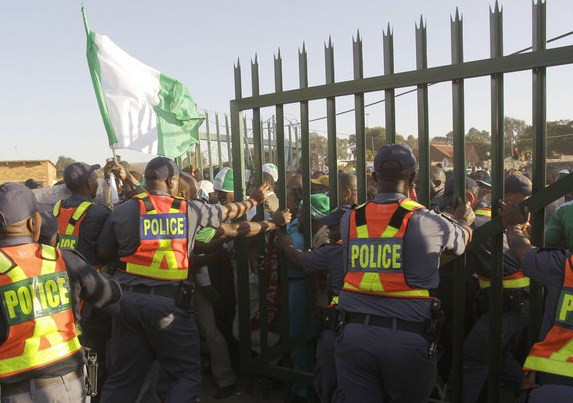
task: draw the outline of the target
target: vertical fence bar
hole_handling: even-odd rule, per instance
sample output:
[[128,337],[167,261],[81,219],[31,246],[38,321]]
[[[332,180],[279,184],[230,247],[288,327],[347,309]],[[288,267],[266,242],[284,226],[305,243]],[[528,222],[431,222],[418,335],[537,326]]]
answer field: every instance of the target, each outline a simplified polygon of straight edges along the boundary
[[205,179],[203,161],[203,155],[201,149],[201,134],[199,134],[199,140],[196,146],[196,150],[195,150],[198,160],[198,166],[201,173],[201,180]]
[[[453,298],[454,302],[453,313],[453,353],[452,357],[453,391],[453,401],[462,401],[462,393],[463,375],[462,371],[463,359],[464,324],[465,308],[465,256],[456,259],[454,263],[454,283]],[[453,130],[454,144],[454,199],[461,197],[465,203],[465,180],[466,176],[465,163],[464,91],[464,83],[462,79],[452,81]],[[463,24],[457,8],[455,18],[451,23],[451,42],[452,64],[463,63]]]
[[[237,273],[238,291],[239,329],[240,363],[242,372],[248,371],[250,364],[251,341],[250,332],[250,326],[248,270],[246,270],[248,263],[246,251],[246,244],[244,239],[238,238],[235,241],[237,264],[238,268]],[[238,108],[235,102],[231,101],[230,105],[231,117],[231,125],[233,146],[233,153],[234,189],[235,200],[243,200],[244,196],[244,171],[245,167],[244,162],[244,136],[241,123],[242,117],[242,113]],[[235,93],[235,99],[242,99],[241,71],[239,60],[234,67]]]
[[[265,354],[268,348],[267,309],[267,272],[262,269],[259,273],[259,316],[261,354]],[[253,174],[255,178],[254,183],[258,185],[262,180],[263,150],[263,146],[260,121],[260,107],[253,109],[253,136],[254,158],[254,170]],[[254,59],[251,63],[252,96],[258,96],[260,93],[258,56],[256,54]],[[265,253],[265,240],[264,236],[259,236],[257,242],[258,255],[264,257]],[[264,220],[264,209],[262,204],[257,206],[256,222]]]
[[[279,172],[279,176],[277,185],[278,189],[279,206],[282,209],[286,208],[286,196],[285,175],[286,171],[285,154],[284,116],[284,109],[283,105],[276,105],[276,121],[274,120],[276,132],[275,138],[276,140],[276,154],[277,165]],[[282,66],[282,58],[281,58],[280,49],[274,61],[275,83],[275,92],[279,93],[283,91]]]
[[277,142],[276,123],[276,119],[275,115],[273,115],[272,120],[272,134],[271,147],[273,151],[272,153],[273,157],[272,156],[272,161],[276,163],[277,159]]
[[[363,93],[354,94],[355,113],[356,153],[355,157],[356,161],[357,189],[358,193],[358,204],[366,203],[367,193],[366,162],[365,127],[365,105]],[[359,31],[357,31],[356,39],[353,39],[353,62],[354,80],[358,80],[363,79],[363,59],[362,42]]]
[[[395,91],[393,88],[385,90],[385,116],[386,144],[396,143],[395,109]],[[384,75],[389,75],[394,73],[394,59],[393,36],[389,23],[388,22],[387,31],[383,33],[384,70]],[[376,149],[372,151],[376,154]]]
[[246,150],[245,162],[246,166],[250,169],[252,169],[254,162],[253,163],[253,158],[251,152],[250,142],[248,136],[248,131],[247,120],[246,116],[243,116],[243,131],[245,138],[245,152]]
[[[338,204],[338,176],[337,153],[336,130],[336,101],[334,97],[326,99],[327,109],[327,128],[328,150],[329,184],[329,190],[330,206],[333,210]],[[334,49],[331,37],[329,37],[328,45],[325,44],[325,66],[326,84],[333,84],[335,81],[334,58]]]
[[[546,67],[534,68],[532,77],[533,93],[532,118],[533,134],[533,195],[545,188],[546,178]],[[546,49],[546,3],[539,0],[533,4],[532,52]],[[543,291],[540,284],[532,281],[530,288],[530,311],[531,315],[530,328],[530,342],[533,343],[538,340],[543,308]],[[532,232],[532,243],[541,248],[544,244],[544,208],[531,214]]]
[[[418,128],[418,147],[419,177],[419,188],[417,192],[418,199],[423,205],[428,206],[431,198],[430,191],[430,151],[429,128],[429,117],[428,88],[428,84],[422,84],[417,86],[417,106]],[[416,26],[415,32],[416,38],[416,64],[417,70],[422,70],[427,69],[427,35],[426,26],[421,15],[419,26]]]
[[[499,403],[501,382],[501,341],[503,297],[503,287],[502,282],[504,270],[503,252],[503,233],[498,233],[492,240],[490,301],[489,372],[488,403]],[[493,217],[497,216],[497,200],[503,199],[504,193],[504,74],[496,74],[491,76],[491,113],[492,185]],[[496,0],[494,11],[490,10],[490,58],[503,57],[503,16]]]
[[215,112],[215,116],[216,134],[217,140],[218,160],[218,166],[220,170],[223,166],[222,154],[221,141],[221,136],[219,124],[219,114]]
[[229,118],[227,114],[225,114],[225,129],[227,141],[227,161],[229,166],[231,166],[232,146],[232,144],[230,134]]
[[[308,101],[302,101],[300,105],[301,131],[302,165],[303,187],[303,201],[306,206],[310,205],[311,184],[310,180],[311,174],[311,164],[309,128],[309,106]],[[299,53],[299,88],[308,88],[308,72],[307,53],[304,42],[302,49]],[[311,247],[311,218],[310,209],[308,208],[303,211],[303,222],[304,246],[306,250]]]
[[290,167],[292,163],[293,157],[293,152],[292,133],[292,123],[289,122],[288,129],[288,137],[289,141],[288,146],[288,154],[289,159],[287,162],[287,166]]
[[[271,119],[270,117],[267,121],[267,125],[268,143],[267,151],[268,153],[266,160],[266,162],[272,162],[274,163],[273,153],[272,148],[273,150],[272,141],[272,132],[271,123]],[[274,115],[273,118],[274,120]]]
[[209,116],[207,111],[205,111],[206,134],[207,146],[208,155],[209,173],[209,180],[212,181],[214,180],[213,171],[213,164],[212,157],[211,142],[210,127]]
[[[299,130],[298,126],[296,126],[294,127],[295,139],[296,158],[297,162],[301,153],[299,138]],[[300,165],[300,164],[301,163],[297,164]]]

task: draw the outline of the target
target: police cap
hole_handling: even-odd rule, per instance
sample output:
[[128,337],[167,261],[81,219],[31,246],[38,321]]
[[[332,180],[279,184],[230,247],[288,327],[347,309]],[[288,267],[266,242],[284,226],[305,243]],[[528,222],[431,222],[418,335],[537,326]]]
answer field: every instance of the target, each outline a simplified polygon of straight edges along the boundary
[[93,172],[101,168],[99,164],[90,165],[82,162],[77,162],[69,165],[65,168],[64,173],[64,182],[68,188],[72,190],[80,187],[87,183]]
[[410,147],[405,144],[389,144],[383,146],[379,149],[374,161],[374,167],[376,172],[383,172],[383,166],[386,162],[393,161],[397,162],[400,167],[400,171],[405,171],[414,168],[416,164],[416,159]]
[[14,182],[9,182],[0,186],[0,227],[7,227],[20,221],[28,218],[38,211],[38,206],[36,198],[33,192],[25,186]]
[[531,196],[532,192],[532,183],[525,175],[514,173],[506,176],[504,181],[505,189],[505,194],[512,193],[516,193],[521,194],[527,196]]
[[167,179],[176,176],[180,176],[180,170],[174,161],[166,157],[160,156],[151,160],[147,165],[145,169],[144,176],[146,180]]

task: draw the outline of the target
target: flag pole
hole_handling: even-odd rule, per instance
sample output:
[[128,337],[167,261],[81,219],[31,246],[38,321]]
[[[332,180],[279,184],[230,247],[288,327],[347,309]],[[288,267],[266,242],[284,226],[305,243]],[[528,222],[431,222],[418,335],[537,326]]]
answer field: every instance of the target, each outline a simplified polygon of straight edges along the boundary
[[87,21],[86,13],[85,12],[85,8],[83,4],[82,3],[81,11],[83,19],[86,35],[90,36],[89,35],[89,31],[90,32]]

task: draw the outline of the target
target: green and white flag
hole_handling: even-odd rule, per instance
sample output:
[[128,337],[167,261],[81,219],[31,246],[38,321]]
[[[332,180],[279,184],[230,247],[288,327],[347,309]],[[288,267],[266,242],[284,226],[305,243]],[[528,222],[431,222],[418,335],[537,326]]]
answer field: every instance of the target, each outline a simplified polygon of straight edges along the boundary
[[125,148],[151,154],[157,154],[172,158],[180,156],[199,141],[199,128],[205,118],[197,110],[196,105],[185,85],[140,62],[121,49],[106,36],[97,34],[89,30],[83,6],[82,10],[87,37],[87,59],[99,107],[108,136],[110,146],[116,148]]

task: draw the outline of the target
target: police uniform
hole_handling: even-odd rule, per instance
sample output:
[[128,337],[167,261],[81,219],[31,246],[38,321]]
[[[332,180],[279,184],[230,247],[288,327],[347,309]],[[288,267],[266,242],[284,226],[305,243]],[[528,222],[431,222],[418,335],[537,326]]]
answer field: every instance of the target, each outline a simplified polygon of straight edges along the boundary
[[[503,279],[504,297],[501,336],[502,366],[502,383],[515,393],[519,393],[521,381],[521,367],[519,353],[520,342],[526,331],[529,321],[528,301],[530,280],[521,269],[521,265],[509,250],[505,234],[503,238],[504,250],[504,268]],[[483,314],[479,317],[466,339],[464,345],[464,378],[463,390],[464,402],[476,402],[487,380],[489,368],[490,313],[488,308],[491,271],[491,241],[477,245],[472,245],[469,249],[468,260],[477,262],[474,266],[479,279],[478,306]],[[475,224],[476,228],[490,221],[491,217],[491,207],[481,207],[475,210],[476,219]]]
[[[103,388],[102,402],[128,402],[135,401],[149,369],[154,360],[158,360],[169,379],[169,391],[166,397],[169,402],[194,402],[197,397],[200,380],[199,334],[191,309],[183,309],[175,304],[182,282],[188,279],[188,253],[192,249],[195,235],[199,228],[208,226],[219,227],[222,215],[222,208],[199,201],[186,201],[158,191],[141,194],[117,206],[107,219],[99,239],[99,248],[108,251],[116,251],[119,260],[115,277],[124,289],[120,316],[114,317],[112,326],[110,375]],[[177,175],[178,168],[170,159],[158,157],[148,163],[146,170],[146,179],[150,171],[158,179],[165,179]]]
[[[37,243],[29,236],[0,238],[0,298],[3,308],[0,317],[0,332],[3,336],[0,348],[0,390],[1,402],[55,401],[81,402],[86,400],[86,391],[83,368],[85,361],[74,319],[80,317],[78,297],[100,308],[119,301],[121,296],[119,285],[102,277],[80,255],[73,251],[59,249]],[[36,197],[28,190],[22,191],[23,186],[11,183],[0,186],[0,225],[10,225],[34,214]],[[27,207],[28,211],[20,215],[19,220],[7,219],[17,211],[22,212]]]
[[536,383],[540,386],[530,390],[529,403],[554,402],[561,402],[570,401],[573,394],[573,351],[571,347],[573,343],[573,270],[570,252],[564,250],[538,248],[528,252],[522,263],[524,273],[532,279],[541,283],[545,288],[545,305],[540,334],[541,341],[533,346],[524,364],[524,370],[536,371]]
[[[426,402],[436,375],[436,355],[429,355],[430,342],[425,330],[432,317],[432,306],[436,306],[436,300],[432,296],[439,283],[438,267],[440,254],[446,250],[459,256],[465,250],[467,231],[434,211],[430,211],[400,193],[379,193],[373,200],[346,214],[340,223],[344,252],[345,277],[339,300],[343,325],[338,334],[336,360],[338,387],[346,402]],[[415,168],[415,159],[409,147],[402,145],[391,145],[380,148],[375,160],[376,173],[381,172],[387,161],[399,162],[402,171]]]
[[[93,266],[99,269],[104,263],[97,255],[97,240],[110,211],[107,207],[95,203],[86,196],[74,193],[69,198],[58,201],[52,209],[52,214],[56,217],[58,224],[58,247],[77,251]],[[111,334],[111,318],[102,311],[95,309],[88,303],[83,306],[80,338],[82,345],[89,348],[98,355],[98,394],[92,398],[92,402],[97,403],[100,397],[102,387],[107,377],[107,344]],[[73,189],[86,183],[95,170],[99,169],[100,165],[89,165],[81,162],[71,164],[64,170],[64,181],[69,188]]]

